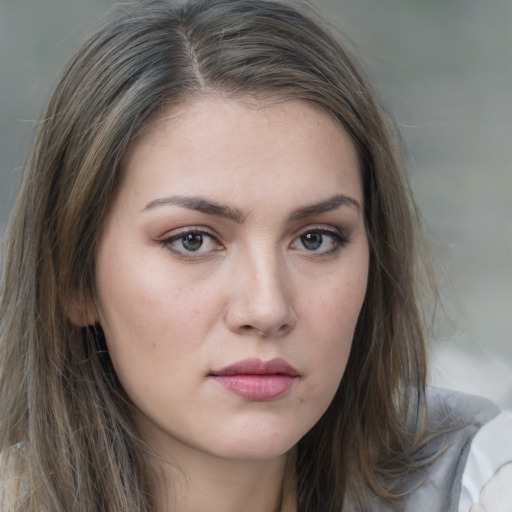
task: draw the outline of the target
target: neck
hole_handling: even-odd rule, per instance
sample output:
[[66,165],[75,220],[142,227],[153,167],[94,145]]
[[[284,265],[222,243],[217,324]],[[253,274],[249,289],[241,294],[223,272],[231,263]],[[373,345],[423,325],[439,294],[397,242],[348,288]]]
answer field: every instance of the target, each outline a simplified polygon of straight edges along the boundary
[[187,457],[186,461],[175,459],[168,462],[152,460],[160,478],[160,485],[157,491],[157,511],[165,512],[296,512],[295,458],[293,452],[271,460],[259,461],[236,461],[205,456],[203,452],[200,457]]

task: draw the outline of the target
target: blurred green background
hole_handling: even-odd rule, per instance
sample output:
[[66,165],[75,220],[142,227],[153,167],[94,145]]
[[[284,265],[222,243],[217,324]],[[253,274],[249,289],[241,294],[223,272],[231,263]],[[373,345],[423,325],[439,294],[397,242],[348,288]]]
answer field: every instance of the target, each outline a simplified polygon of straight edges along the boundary
[[[512,4],[509,0],[319,0],[314,3],[327,19],[351,40],[381,92],[383,99],[398,119],[410,149],[410,173],[417,200],[432,235],[439,262],[441,284],[447,315],[436,327],[431,378],[434,383],[488,396],[503,406],[512,408]],[[114,4],[107,0],[0,0],[0,233],[4,231],[21,176],[21,169],[32,139],[35,128],[64,63],[75,48]]]

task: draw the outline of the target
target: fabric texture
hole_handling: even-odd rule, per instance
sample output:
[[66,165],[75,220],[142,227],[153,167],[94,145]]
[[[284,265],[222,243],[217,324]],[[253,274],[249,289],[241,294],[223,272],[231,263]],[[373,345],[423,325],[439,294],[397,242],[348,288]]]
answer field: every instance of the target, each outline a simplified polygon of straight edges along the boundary
[[469,512],[469,508],[460,510],[459,505],[462,488],[462,483],[467,461],[471,453],[473,440],[482,427],[499,415],[500,411],[494,404],[482,398],[449,391],[434,389],[429,392],[430,420],[434,429],[454,428],[434,441],[432,449],[442,453],[426,471],[426,474],[415,478],[417,484],[424,478],[424,483],[409,495],[403,512]]
[[458,512],[512,512],[512,412],[504,411],[483,426],[474,437],[462,480],[462,489]]
[[[427,400],[429,411],[429,431],[434,432],[442,432],[434,438],[422,452],[422,456],[437,455],[432,463],[422,470],[409,475],[404,483],[403,488],[407,494],[402,503],[391,507],[375,500],[368,512],[502,512],[502,509],[493,509],[481,508],[476,499],[486,482],[486,477],[482,478],[477,482],[467,474],[466,465],[470,471],[474,464],[480,466],[489,464],[488,459],[492,457],[492,452],[487,453],[487,447],[479,442],[472,448],[473,441],[480,431],[484,432],[487,424],[493,425],[492,420],[501,416],[499,409],[488,400],[478,397],[436,388],[428,388],[427,393]],[[507,430],[509,426],[499,422],[492,431],[491,435],[503,440],[512,433]],[[471,497],[463,501],[467,493],[463,488],[463,479],[466,485],[473,485],[473,493]],[[349,497],[344,506],[342,512],[352,512],[354,506]],[[488,471],[484,474],[490,478],[493,473]],[[475,460],[475,449],[479,454]],[[512,464],[512,453],[509,460]],[[512,508],[505,511],[512,512]]]

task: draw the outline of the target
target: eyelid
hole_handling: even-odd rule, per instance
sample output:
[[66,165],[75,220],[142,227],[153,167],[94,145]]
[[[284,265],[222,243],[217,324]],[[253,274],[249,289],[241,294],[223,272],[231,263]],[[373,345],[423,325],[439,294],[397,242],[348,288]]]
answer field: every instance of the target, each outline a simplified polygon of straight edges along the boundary
[[165,241],[171,239],[178,238],[189,233],[205,234],[217,240],[220,240],[220,235],[216,231],[211,228],[207,226],[201,225],[187,225],[182,227],[173,229],[166,232],[163,236],[158,237],[159,241]]
[[[205,226],[187,226],[182,228],[178,228],[167,232],[164,236],[159,238],[159,242],[162,246],[175,255],[183,259],[203,259],[208,257],[225,249],[224,245],[220,240],[221,237],[213,230]],[[194,251],[180,250],[172,246],[173,243],[179,240],[189,234],[195,234],[210,238],[217,246],[217,250],[201,251]]]
[[296,230],[293,234],[293,239],[295,239],[306,233],[311,232],[317,232],[321,233],[330,234],[344,238],[348,238],[347,232],[348,230],[337,227],[330,224],[323,224],[317,223],[315,224],[310,224],[301,228]]
[[331,237],[335,245],[333,248],[326,251],[321,251],[309,250],[305,248],[301,250],[297,248],[296,250],[302,252],[309,257],[316,257],[331,256],[335,254],[351,241],[346,232],[338,228],[331,225],[322,225],[316,224],[304,227],[297,231],[294,236],[291,245],[295,244],[303,235],[310,233],[317,233],[321,235],[325,235]]

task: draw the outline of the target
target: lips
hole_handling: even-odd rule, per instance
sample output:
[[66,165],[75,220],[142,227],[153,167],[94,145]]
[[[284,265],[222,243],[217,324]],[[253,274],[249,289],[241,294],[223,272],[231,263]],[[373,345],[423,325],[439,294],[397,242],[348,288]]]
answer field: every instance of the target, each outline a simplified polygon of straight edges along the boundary
[[299,374],[296,369],[281,358],[277,358],[267,361],[263,361],[259,359],[247,359],[227,366],[221,369],[212,371],[209,376],[214,381],[222,386],[226,390],[250,401],[268,401],[276,399],[286,393],[293,385]]

